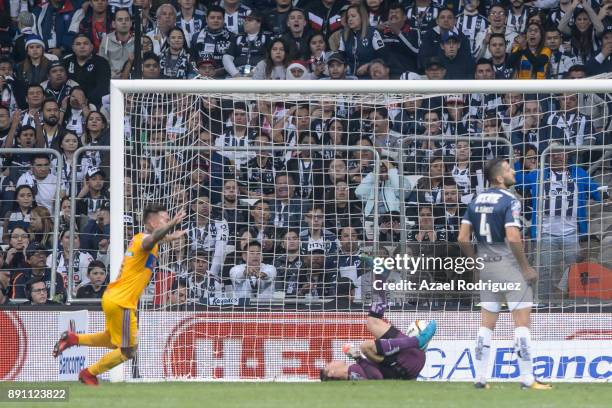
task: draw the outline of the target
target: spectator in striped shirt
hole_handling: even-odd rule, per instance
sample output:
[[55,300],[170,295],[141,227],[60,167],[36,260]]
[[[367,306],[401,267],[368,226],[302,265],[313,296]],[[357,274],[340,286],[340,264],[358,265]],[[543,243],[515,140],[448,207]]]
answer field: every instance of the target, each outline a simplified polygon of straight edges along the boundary
[[204,11],[195,8],[195,0],[177,0],[179,6],[177,16],[177,27],[181,28],[185,34],[188,47],[191,47],[191,42],[194,35],[198,33],[204,28],[206,19]]
[[416,0],[412,6],[406,10],[406,15],[410,26],[419,31],[421,35],[434,26],[435,26],[438,15],[440,10],[436,5],[432,4],[432,0]]
[[490,42],[495,35],[500,35],[504,42],[504,48],[506,53],[510,53],[512,50],[513,41],[517,34],[516,32],[507,30],[507,22],[506,11],[500,4],[495,4],[489,10],[488,19],[489,25],[485,32],[481,32],[477,35],[476,46],[478,47],[475,51],[475,59],[483,56],[486,58],[491,58],[490,46]]
[[[532,198],[532,226],[530,230],[532,239],[536,239],[536,217],[542,217],[542,229],[540,238],[541,246],[538,293],[540,301],[556,303],[567,288],[567,278],[566,267],[576,262],[580,248],[579,241],[588,240],[589,222],[587,208],[590,200],[598,201],[609,200],[607,193],[602,194],[597,183],[581,167],[570,164],[567,151],[553,151],[549,155],[542,178],[538,169],[528,173],[518,172],[516,176],[516,186],[529,190]],[[543,195],[542,213],[537,212],[540,188],[544,188]],[[540,177],[544,181],[544,185],[540,185]]]
[[250,8],[242,4],[240,0],[224,0],[223,5],[225,12],[224,17],[225,25],[226,29],[236,35],[244,33],[244,24],[245,18]]
[[[240,102],[235,104],[231,110],[230,119],[230,124],[222,135],[218,136],[214,144],[216,147],[244,147],[249,146],[254,134],[254,129],[249,129],[249,119],[245,104]],[[237,170],[244,166],[253,155],[252,153],[243,152],[233,152],[228,150],[218,152],[229,160],[235,165]]]
[[478,48],[478,43],[477,41],[481,33],[486,33],[488,23],[486,18],[479,14],[478,8],[480,4],[480,0],[465,0],[464,5],[464,11],[457,16],[456,28],[468,38],[472,55],[476,55]]

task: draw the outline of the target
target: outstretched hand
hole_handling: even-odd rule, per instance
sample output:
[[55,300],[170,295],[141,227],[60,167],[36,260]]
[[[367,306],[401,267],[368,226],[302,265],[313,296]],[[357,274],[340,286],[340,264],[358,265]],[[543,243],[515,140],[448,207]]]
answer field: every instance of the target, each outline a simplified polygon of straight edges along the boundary
[[182,210],[174,216],[170,222],[171,225],[174,226],[179,224],[186,216],[186,212],[183,210]]
[[179,230],[172,233],[167,234],[164,240],[164,241],[168,242],[173,241],[179,239],[187,233],[187,231],[185,230]]

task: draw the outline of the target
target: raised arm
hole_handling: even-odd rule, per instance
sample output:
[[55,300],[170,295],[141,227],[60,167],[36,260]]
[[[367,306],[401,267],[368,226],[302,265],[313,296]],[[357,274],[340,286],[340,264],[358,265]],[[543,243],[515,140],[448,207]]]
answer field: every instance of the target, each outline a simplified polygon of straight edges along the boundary
[[601,18],[595,12],[591,6],[588,1],[583,1],[582,4],[583,7],[589,17],[591,21],[596,34],[598,37],[602,34],[604,30],[604,26]]
[[355,190],[355,194],[358,198],[362,199],[366,199],[370,193],[373,189],[375,181],[374,176],[374,172],[370,172],[362,181],[359,186]]
[[4,143],[4,148],[13,148],[14,146],[15,135],[21,120],[21,111],[17,108],[13,113],[11,124],[10,128]]
[[570,35],[572,34],[571,31],[569,24],[574,14],[574,11],[577,5],[577,1],[575,0],[572,4],[571,11],[568,12],[564,14],[564,15],[560,21],[558,27],[559,29],[563,34]]
[[[43,133],[43,127],[40,121],[40,117],[36,112],[32,117],[34,121],[35,133],[35,146],[39,148],[45,148],[47,145],[44,134]],[[63,121],[63,116],[62,119]]]
[[217,236],[215,240],[215,244],[214,251],[210,268],[209,267],[209,272],[217,277],[221,277],[222,268],[224,264],[226,247],[229,239],[229,229],[227,223],[225,221],[217,223]]

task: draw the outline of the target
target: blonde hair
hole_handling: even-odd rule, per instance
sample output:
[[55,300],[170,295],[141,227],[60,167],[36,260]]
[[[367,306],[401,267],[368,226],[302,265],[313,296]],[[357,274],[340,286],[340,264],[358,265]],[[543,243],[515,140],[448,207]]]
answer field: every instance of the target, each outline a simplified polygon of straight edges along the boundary
[[[41,232],[33,232],[30,227],[31,241],[35,241],[39,242],[46,247],[51,243],[51,235],[53,231],[53,221],[50,212],[46,207],[42,206],[38,206],[33,208],[31,212],[31,216],[37,216],[41,218],[42,223],[43,227]],[[38,240],[36,236],[40,237]]]
[[347,23],[344,29],[343,37],[345,42],[348,41],[351,30],[352,31],[348,24],[348,12],[352,9],[356,9],[361,19],[361,38],[363,39],[367,36],[369,24],[369,16],[366,8],[363,3],[358,3],[360,4],[355,4],[348,7],[346,11],[346,15]]

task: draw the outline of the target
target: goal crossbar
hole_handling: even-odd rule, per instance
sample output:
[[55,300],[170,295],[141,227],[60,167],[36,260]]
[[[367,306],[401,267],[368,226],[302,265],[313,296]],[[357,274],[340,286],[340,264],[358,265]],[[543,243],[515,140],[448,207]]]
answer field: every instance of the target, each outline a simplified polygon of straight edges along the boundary
[[[210,95],[222,93],[228,95],[266,94],[270,95],[283,94],[293,99],[295,95],[318,94],[353,95],[368,95],[379,94],[412,96],[417,95],[478,94],[498,94],[503,93],[526,94],[593,93],[602,94],[612,92],[612,81],[599,79],[582,79],[578,80],[549,80],[545,81],[523,80],[460,81],[456,80],[442,81],[430,81],[426,80],[412,81],[263,81],[254,80],[216,81],[154,80],[111,80],[111,139],[110,196],[116,198],[111,200],[111,229],[110,233],[113,238],[110,243],[111,263],[111,279],[115,277],[119,271],[123,252],[124,238],[123,224],[124,202],[116,197],[123,197],[123,186],[125,163],[124,153],[125,149],[125,103],[124,99],[126,95],[139,93],[160,94]],[[113,381],[123,380],[123,371],[119,369],[110,374]],[[377,164],[374,169],[378,169],[378,156],[376,155]]]
[[582,79],[578,80],[548,80],[544,81],[524,80],[449,80],[440,81],[426,80],[405,81],[395,80],[380,80],[358,81],[351,80],[323,81],[299,80],[287,81],[247,80],[207,81],[161,80],[111,80],[111,90],[122,93],[199,93],[286,93],[290,94],[309,93],[350,93],[363,94],[386,93],[397,94],[410,93],[414,94],[483,93],[561,93],[565,92],[588,93],[603,93],[612,91],[612,85],[609,80],[595,79]]

